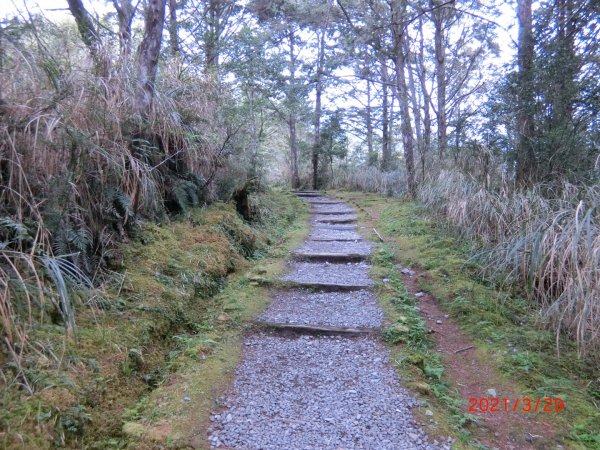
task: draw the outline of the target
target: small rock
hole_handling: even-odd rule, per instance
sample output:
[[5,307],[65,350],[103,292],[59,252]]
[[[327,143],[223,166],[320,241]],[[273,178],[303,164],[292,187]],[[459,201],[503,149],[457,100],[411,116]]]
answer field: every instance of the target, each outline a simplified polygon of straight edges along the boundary
[[416,293],[415,296],[415,297],[420,298],[424,296],[425,294],[422,292],[420,291]]
[[185,396],[184,395],[183,400],[187,402],[191,401],[191,398],[189,396]]
[[420,438],[419,437],[416,433],[411,433],[409,431],[408,435],[409,437],[412,441],[416,441]]
[[426,416],[433,416],[433,412],[430,410],[426,410],[425,413]]
[[497,397],[497,393],[496,393],[495,389],[491,388],[487,390],[487,393],[493,397]]
[[413,276],[415,273],[416,272],[408,268],[404,268],[399,271],[404,275]]
[[443,323],[442,320],[438,320],[440,319],[436,320],[436,324],[441,325]]
[[390,279],[389,281],[389,278],[383,278],[382,281],[384,283],[389,283]]

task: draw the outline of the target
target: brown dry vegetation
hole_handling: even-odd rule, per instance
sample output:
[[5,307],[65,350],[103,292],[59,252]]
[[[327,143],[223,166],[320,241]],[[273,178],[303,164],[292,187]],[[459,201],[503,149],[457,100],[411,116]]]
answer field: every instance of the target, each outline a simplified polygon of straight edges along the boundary
[[[541,322],[551,325],[557,334],[557,351],[560,351],[558,334],[567,335],[577,343],[580,355],[597,360],[600,346],[600,265],[599,191],[597,185],[579,186],[564,184],[559,186],[537,185],[528,190],[517,190],[495,173],[493,186],[489,186],[455,166],[448,164],[448,169],[429,173],[418,188],[418,199],[429,216],[445,224],[454,233],[469,243],[475,259],[486,276],[503,285],[517,289],[525,295],[538,307]],[[383,195],[402,197],[406,195],[405,183],[400,178],[391,183],[387,175],[374,170],[344,170],[332,185],[365,192],[377,192]]]
[[199,76],[174,58],[163,65],[152,113],[145,121],[134,113],[133,102],[135,80],[129,76],[133,67],[115,67],[108,77],[95,76],[84,48],[71,25],[57,25],[41,19],[33,19],[30,24],[10,24],[3,30],[2,53],[0,123],[0,212],[0,236],[2,243],[0,288],[2,292],[0,316],[7,351],[18,364],[27,348],[27,336],[34,323],[52,315],[60,316],[69,334],[73,333],[74,324],[71,288],[90,290],[88,303],[93,303],[111,277],[111,271],[120,269],[121,259],[116,244],[126,239],[142,219],[165,219],[167,213],[177,213],[220,199],[229,199],[234,190],[245,184],[245,160],[239,157],[242,135],[236,135],[234,119],[225,117],[222,91],[217,101],[217,84],[209,77]]

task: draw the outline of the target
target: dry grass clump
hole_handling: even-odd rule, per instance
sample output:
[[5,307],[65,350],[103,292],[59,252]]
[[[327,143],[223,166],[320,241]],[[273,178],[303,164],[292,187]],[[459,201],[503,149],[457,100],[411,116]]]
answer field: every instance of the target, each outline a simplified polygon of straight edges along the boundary
[[403,170],[398,170],[387,172],[383,172],[372,166],[365,166],[363,167],[354,167],[336,168],[330,179],[329,186],[334,189],[341,189],[354,190],[363,192],[376,193],[388,196],[401,196],[405,194],[407,189]]
[[[0,44],[0,310],[0,331],[10,354],[17,362],[26,348],[28,331],[35,322],[49,320],[62,322],[70,334],[75,327],[74,310],[70,297],[74,291],[102,286],[112,271],[119,268],[122,260],[115,243],[126,238],[141,219],[163,219],[166,213],[183,213],[191,207],[228,197],[244,178],[235,176],[245,173],[244,160],[238,156],[244,149],[244,138],[239,119],[228,114],[223,104],[227,96],[226,88],[217,86],[214,80],[198,74],[176,58],[162,62],[153,110],[145,121],[134,113],[135,68],[116,66],[105,78],[95,75],[87,50],[81,43],[74,28],[35,19],[30,25],[15,25],[15,33],[3,32]],[[86,302],[93,306],[93,296]]]
[[446,171],[420,188],[419,197],[431,212],[449,223],[466,236],[475,238],[487,248],[481,254],[484,267],[487,272],[503,276],[506,281],[522,287],[529,296],[539,302],[542,319],[553,324],[557,333],[563,332],[577,341],[581,354],[597,354],[600,341],[600,191],[597,187],[579,188],[566,184],[560,192],[550,196],[541,194],[542,185],[523,193],[504,187],[494,192],[484,189],[460,173]]

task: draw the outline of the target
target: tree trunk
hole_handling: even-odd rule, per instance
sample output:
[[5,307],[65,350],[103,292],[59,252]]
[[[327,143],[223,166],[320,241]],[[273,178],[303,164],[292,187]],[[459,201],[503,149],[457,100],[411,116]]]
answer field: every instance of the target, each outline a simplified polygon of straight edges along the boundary
[[[408,78],[410,95],[415,123],[415,129],[417,141],[417,147],[421,161],[422,171],[422,177],[424,177],[424,145],[421,114],[421,106],[417,92],[414,73],[413,72],[412,64],[409,63],[407,68],[408,72]],[[410,50],[406,41],[406,54],[410,62]]]
[[421,158],[421,175],[423,181],[425,177],[426,156],[431,149],[431,94],[429,91],[427,84],[427,68],[425,64],[424,48],[425,48],[422,20],[419,20],[419,27],[420,39],[419,43],[418,74],[421,91],[423,98],[423,140]]
[[289,129],[290,152],[291,166],[291,173],[292,181],[291,179],[292,189],[297,189],[300,183],[299,178],[298,168],[297,161],[297,154],[298,152],[297,147],[296,124],[296,118],[294,113],[291,113],[288,121]]
[[316,92],[314,125],[314,140],[312,152],[312,187],[314,190],[318,189],[318,170],[319,156],[321,144],[321,135],[320,128],[322,108],[321,105],[321,100],[323,88],[323,74],[325,59],[325,30],[322,30],[319,38],[318,51],[318,56],[316,76]]
[[417,187],[415,175],[414,160],[414,144],[409,102],[405,70],[406,70],[406,57],[404,51],[405,47],[406,33],[404,26],[403,14],[406,6],[402,0],[394,0],[391,4],[392,12],[392,32],[394,44],[394,58],[398,96],[400,108],[401,126],[401,131],[403,143],[407,175],[407,187],[409,196],[416,197],[416,189]]
[[218,48],[220,33],[221,33],[220,28],[220,0],[209,0],[208,4],[207,19],[207,28],[204,45],[205,45],[205,61],[207,73],[216,73],[219,66],[219,48]]
[[100,38],[93,21],[90,15],[84,6],[82,0],[68,0],[69,9],[75,20],[82,40],[87,47],[94,63],[95,69],[98,75],[103,76],[107,76],[110,67],[108,59],[102,55],[101,42]]
[[368,160],[368,165],[370,166],[375,164],[376,160],[376,156],[374,151],[373,138],[373,130],[371,98],[371,82],[367,80],[367,99],[366,118],[367,138]]
[[154,96],[155,83],[162,39],[163,27],[165,16],[166,0],[148,0],[145,16],[145,20],[144,37],[138,49],[138,74],[137,89],[135,97],[135,110],[144,118],[148,118],[151,110]]
[[444,30],[443,30],[445,14],[445,6],[439,6],[440,2],[432,0],[431,5],[434,9],[432,12],[432,18],[434,26],[434,39],[435,61],[437,84],[437,124],[438,146],[439,155],[443,158],[447,150],[447,123],[446,100],[446,61],[444,35]]
[[288,35],[290,50],[290,59],[288,68],[290,73],[289,84],[290,82],[291,93],[288,93],[288,106],[290,110],[288,122],[289,128],[290,152],[291,173],[292,181],[291,179],[292,188],[295,189],[299,187],[298,156],[296,128],[296,124],[297,120],[296,115],[297,102],[295,85],[296,81],[295,77],[296,69],[295,38],[295,33],[293,29],[290,29]]
[[119,36],[120,54],[119,58],[121,69],[125,70],[128,65],[131,52],[131,47],[132,43],[131,38],[131,28],[133,19],[137,8],[132,5],[131,0],[113,0],[113,4],[117,12],[117,17],[119,30],[118,34]]
[[533,34],[532,5],[531,0],[518,0],[517,9],[517,14],[519,26],[518,35],[518,95],[517,129],[516,178],[517,184],[523,186],[531,182],[535,169],[535,158],[533,153],[532,140],[534,131],[533,110],[534,101],[533,82],[534,43]]
[[179,26],[177,16],[177,10],[180,6],[177,0],[169,0],[169,18],[168,22],[169,40],[169,44],[170,50],[172,55],[178,55],[180,51],[178,28]]
[[391,151],[389,131],[389,76],[385,58],[380,58],[382,85],[382,151],[381,170],[385,172],[389,170],[391,159]]

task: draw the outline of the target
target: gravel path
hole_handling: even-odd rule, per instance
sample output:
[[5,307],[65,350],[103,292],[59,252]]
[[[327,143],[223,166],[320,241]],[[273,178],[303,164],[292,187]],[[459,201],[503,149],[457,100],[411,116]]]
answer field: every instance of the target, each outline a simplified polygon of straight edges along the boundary
[[289,273],[281,278],[282,280],[295,282],[301,284],[317,284],[336,285],[341,287],[354,286],[368,287],[373,285],[372,281],[369,277],[369,271],[371,266],[364,262],[336,264],[326,262],[321,263],[296,262],[291,265],[291,269]]
[[337,204],[314,204],[311,210],[315,213],[343,214],[354,213],[354,209],[343,205]]
[[330,241],[334,240],[341,241],[358,241],[362,239],[360,235],[354,231],[348,230],[347,231],[334,229],[329,229],[320,227],[313,229],[309,236],[309,240],[314,241]]
[[331,241],[327,242],[311,241],[307,241],[294,252],[297,254],[324,254],[322,253],[331,254],[354,254],[368,256],[371,252],[372,245],[363,241]]
[[361,290],[346,292],[320,292],[316,293],[309,291],[298,289],[279,292],[274,296],[273,301],[267,310],[259,317],[260,321],[279,323],[309,325],[321,325],[338,327],[375,328],[382,326],[383,314],[373,293],[367,290]]
[[[235,381],[229,392],[221,399],[222,411],[212,416],[208,439],[211,447],[250,450],[297,450],[336,449],[403,450],[449,449],[449,446],[433,445],[412,417],[411,409],[417,405],[415,400],[403,387],[390,363],[388,350],[373,337],[351,337],[347,335],[315,336],[290,333],[282,334],[274,332],[257,332],[246,339],[243,361],[237,369]],[[374,284],[369,277],[370,266],[365,262],[297,262],[290,263],[290,270],[282,279],[300,285],[274,294],[272,303],[258,319],[265,322],[303,326],[330,326],[344,328],[379,328],[383,322],[383,314],[370,287]],[[296,254],[331,254],[338,258],[344,255],[369,255],[372,246],[355,233],[355,223],[332,224],[317,221],[339,218],[356,220],[352,209],[330,198],[320,197],[303,197],[306,202],[314,203],[314,212],[339,212],[343,214],[313,215],[310,239],[296,250]],[[327,287],[327,292],[316,292],[301,288],[303,284]]]
[[387,449],[392,450],[437,448],[427,444],[427,437],[412,420],[410,410],[416,403],[400,385],[397,376],[389,364],[387,351],[371,338],[354,339],[335,337],[319,337],[303,336],[297,339],[258,333],[246,340],[246,357],[238,370],[232,394],[224,401],[228,410],[212,417],[213,425],[209,439],[212,445],[240,449]]

